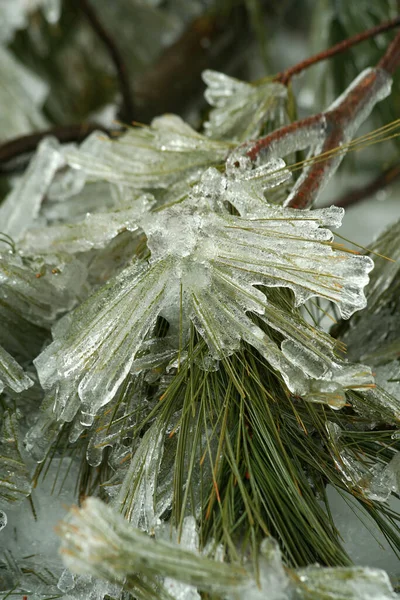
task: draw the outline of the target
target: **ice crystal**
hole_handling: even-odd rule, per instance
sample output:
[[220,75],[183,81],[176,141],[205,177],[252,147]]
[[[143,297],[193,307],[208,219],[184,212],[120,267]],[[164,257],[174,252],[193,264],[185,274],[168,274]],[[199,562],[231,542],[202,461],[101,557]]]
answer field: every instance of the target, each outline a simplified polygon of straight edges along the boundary
[[[204,169],[211,165],[223,163],[232,145],[227,142],[213,141],[197,132],[175,115],[166,115],[154,119],[150,127],[138,127],[131,129],[119,140],[113,141],[102,138],[98,138],[97,147],[89,152],[82,150],[69,153],[68,159],[71,166],[82,169],[93,178],[140,188],[165,188],[183,179],[189,182],[197,180]],[[93,150],[96,154],[96,160],[93,160]]]
[[0,394],[5,387],[16,392],[20,392],[33,385],[33,381],[25,374],[23,370],[13,357],[9,354],[0,346]]
[[[335,598],[336,590],[348,600],[393,598],[389,582],[381,572],[365,569],[322,569],[315,567],[292,571],[283,564],[278,544],[270,537],[261,544],[257,565],[237,564],[234,549],[227,557],[211,538],[202,549],[195,519],[201,516],[218,466],[227,460],[219,402],[203,428],[186,417],[190,407],[197,419],[197,397],[186,404],[187,374],[200,373],[211,409],[220,381],[211,377],[237,361],[229,358],[240,349],[239,361],[249,355],[274,372],[275,396],[298,407],[299,398],[339,409],[350,401],[353,408],[375,419],[380,410],[388,421],[400,415],[394,379],[398,364],[391,339],[385,354],[392,362],[378,360],[378,387],[360,393],[374,383],[369,366],[344,360],[342,344],[305,320],[301,307],[314,297],[335,303],[345,320],[367,305],[363,290],[373,263],[368,256],[355,255],[335,244],[331,229],[341,226],[342,208],[302,211],[284,207],[307,175],[308,164],[295,184],[282,156],[309,146],[312,157],[323,149],[328,129],[325,117],[291,137],[282,136],[252,160],[248,145],[237,142],[258,136],[266,121],[282,123],[287,92],[285,86],[269,81],[251,85],[209,70],[204,74],[211,111],[202,136],[173,114],[154,119],[150,127],[134,127],[112,141],[96,131],[79,147],[61,147],[52,138],[43,141],[26,171],[1,206],[0,313],[0,393],[4,387],[6,403],[45,391],[39,417],[25,437],[25,448],[35,460],[51,462],[51,447],[79,443],[88,471],[109,477],[104,489],[109,506],[92,497],[61,526],[66,563],[84,576],[76,578],[67,571],[57,584],[67,599],[120,597],[128,590],[135,596],[199,600],[203,591],[232,600],[290,599]],[[399,457],[388,445],[377,463],[347,445],[339,420],[326,421],[324,408],[302,406],[295,420],[300,424],[305,414],[315,414],[327,427],[324,450],[344,487],[374,502],[384,502],[399,489]],[[31,493],[14,419],[5,411],[5,448],[0,457],[8,478],[0,481],[0,495],[11,501]],[[377,71],[376,84],[355,121],[342,133],[344,145],[390,86],[388,75]],[[34,356],[41,388],[22,369]],[[191,476],[195,464],[201,465],[201,478]],[[185,499],[177,509],[180,482]],[[315,437],[306,417],[304,428]],[[205,447],[211,456],[203,467]],[[39,598],[43,588],[31,587]],[[389,308],[379,299],[379,311]],[[392,266],[391,282],[398,274]],[[219,494],[217,481],[211,494]],[[372,289],[379,289],[379,276]]]
[[150,533],[154,532],[154,528],[159,522],[159,518],[166,508],[162,507],[160,513],[155,505],[155,492],[163,451],[163,442],[165,435],[165,429],[156,420],[144,435],[126,474],[116,501],[115,505],[119,510],[134,526]]
[[[267,596],[271,600],[288,600],[292,598],[307,600],[323,597],[329,600],[334,600],[339,597],[348,600],[392,600],[396,598],[387,575],[381,570],[356,567],[324,568],[313,566],[292,571],[284,567],[278,545],[273,539],[265,539],[261,545],[257,577],[244,567],[236,564],[229,564],[203,556],[199,550],[195,521],[191,517],[185,520],[180,545],[174,534],[171,539],[163,539],[159,532],[155,539],[130,526],[116,513],[97,499],[89,498],[80,510],[74,509],[61,527],[62,551],[66,564],[75,572],[84,573],[118,582],[134,592],[135,585],[144,577],[158,587],[158,597],[163,598],[166,591],[178,600],[189,598],[198,600],[197,592],[208,591],[212,594],[219,594],[228,600],[261,600]],[[157,582],[152,579],[162,573]]]
[[27,234],[21,245],[25,252],[31,250],[45,254],[57,254],[61,252],[74,253],[84,252],[94,248],[103,248],[115,237],[122,232],[127,231],[138,233],[141,214],[149,210],[154,202],[152,197],[144,195],[134,202],[134,206],[109,213],[95,214],[88,213],[85,220],[77,224],[69,224],[43,228],[31,229]]
[[340,439],[342,434],[339,425],[329,422],[327,426],[333,442],[336,447],[336,456],[333,457],[338,471],[342,474],[343,480],[351,486],[360,489],[365,497],[380,502],[386,502],[392,492],[398,493],[400,482],[400,456],[398,453],[394,454],[390,462],[385,466],[378,464],[371,465],[367,461],[363,461],[352,448],[343,447]]
[[269,81],[251,84],[244,82],[212,70],[207,70],[203,72],[203,79],[208,86],[205,92],[205,98],[213,108],[210,112],[209,119],[204,125],[206,134],[215,139],[228,139],[241,141],[256,138],[260,133],[262,128],[268,120],[276,121],[277,126],[282,125],[284,120],[284,103],[287,97],[287,88],[282,84]]
[[0,206],[0,222],[1,231],[17,241],[38,216],[44,197],[56,172],[64,163],[60,150],[60,146],[55,138],[45,138],[41,143],[27,170]]
[[[77,389],[86,413],[95,415],[101,406],[109,402],[129,372],[147,333],[160,315],[167,319],[177,349],[187,343],[190,321],[207,342],[212,358],[217,360],[236,352],[242,339],[253,345],[284,378],[291,391],[315,401],[326,401],[339,408],[345,402],[341,388],[362,386],[372,381],[367,368],[348,365],[335,357],[334,342],[327,336],[299,323],[270,300],[264,288],[287,287],[294,292],[296,306],[315,296],[319,296],[336,302],[345,318],[366,305],[362,291],[373,263],[368,257],[358,256],[336,250],[332,246],[332,233],[323,226],[340,226],[343,210],[335,208],[305,212],[271,206],[262,196],[259,170],[231,175],[229,169],[225,177],[213,169],[207,170],[188,198],[168,208],[154,212],[136,210],[137,225],[129,221],[131,230],[138,226],[144,231],[151,254],[149,261],[137,261],[108,282],[54,330],[54,342],[36,361],[41,383],[47,390],[65,380],[68,388]],[[96,216],[91,218],[99,227],[88,228],[85,224],[49,229],[47,237],[51,245],[61,246],[67,234],[71,240],[85,229],[87,236],[74,251],[96,245],[101,238],[104,243],[119,231],[112,221],[128,223],[123,212]],[[285,337],[281,350],[248,315],[254,313]],[[271,169],[263,169],[264,188],[276,185],[276,176],[269,175]],[[226,208],[227,202],[245,216],[234,216]]]

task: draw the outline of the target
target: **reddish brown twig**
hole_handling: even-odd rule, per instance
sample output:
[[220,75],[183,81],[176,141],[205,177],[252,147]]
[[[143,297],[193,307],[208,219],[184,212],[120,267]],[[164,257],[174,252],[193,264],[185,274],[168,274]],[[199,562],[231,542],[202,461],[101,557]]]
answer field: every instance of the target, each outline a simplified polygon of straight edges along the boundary
[[397,69],[400,63],[400,31],[393,40],[385,54],[379,62],[377,66],[392,75]]
[[326,60],[349,49],[354,46],[368,39],[375,37],[380,34],[388,31],[396,27],[400,26],[400,14],[394,18],[384,22],[370,29],[342,41],[328,49],[320,52],[302,61],[280,73],[274,77],[274,81],[278,81],[287,86],[292,77],[300,73],[313,65]]
[[57,126],[44,130],[9,140],[0,146],[0,171],[9,170],[6,166],[12,161],[20,156],[34,152],[41,140],[47,136],[54,136],[62,143],[81,142],[96,129],[106,133],[110,133],[108,129],[98,124],[92,123],[83,124],[77,124],[62,126]]
[[82,11],[96,34],[106,47],[113,62],[117,73],[121,93],[123,100],[123,110],[120,116],[122,120],[128,123],[132,122],[135,117],[134,105],[131,87],[125,63],[116,43],[99,19],[96,12],[93,8],[88,0],[75,0],[77,5]]
[[324,206],[334,205],[345,208],[364,201],[365,200],[383,190],[394,182],[400,178],[400,163],[382,172],[376,179],[362,187],[348,192],[336,200]]
[[328,179],[337,169],[344,154],[340,149],[345,143],[349,142],[357,129],[369,114],[376,103],[388,95],[389,89],[389,75],[393,74],[400,63],[400,32],[390,45],[380,62],[377,69],[366,70],[328,110],[311,117],[295,122],[272,133],[257,141],[246,145],[247,155],[255,162],[263,152],[269,156],[284,156],[293,151],[312,146],[316,147],[316,160],[307,164],[287,200],[286,205],[295,208],[306,208],[312,205]]

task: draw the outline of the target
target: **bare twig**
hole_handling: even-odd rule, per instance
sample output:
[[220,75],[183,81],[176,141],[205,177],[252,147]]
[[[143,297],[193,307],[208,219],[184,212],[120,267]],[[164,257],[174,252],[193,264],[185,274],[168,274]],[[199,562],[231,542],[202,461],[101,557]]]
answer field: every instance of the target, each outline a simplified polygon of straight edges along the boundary
[[313,65],[326,60],[338,54],[346,51],[352,47],[368,39],[375,37],[380,34],[388,31],[396,27],[400,26],[400,14],[394,18],[384,22],[370,29],[342,41],[328,49],[320,52],[302,61],[280,73],[274,77],[274,81],[278,81],[287,86],[292,77],[300,73]]
[[[290,152],[318,144],[319,159],[306,166],[287,200],[286,205],[295,208],[306,208],[312,205],[327,180],[338,168],[344,153],[336,151],[353,136],[358,127],[376,103],[388,94],[388,75],[393,74],[400,64],[400,32],[390,45],[376,69],[366,70],[328,110],[308,118],[301,120],[275,131],[247,146],[247,155],[255,162],[261,153],[284,156]],[[303,132],[304,136],[298,136],[299,132]]]
[[135,113],[131,87],[125,63],[116,43],[113,38],[103,25],[99,19],[96,12],[88,0],[75,0],[78,7],[85,15],[94,31],[106,47],[113,62],[116,69],[123,101],[123,110],[121,114],[121,119],[128,123],[132,122],[135,117]]
[[384,70],[392,76],[397,69],[400,63],[400,31],[394,39],[390,45],[387,51],[378,64],[378,67]]
[[372,196],[385,189],[400,178],[400,164],[398,164],[386,170],[371,182],[360,188],[351,190],[336,200],[325,206],[333,205],[345,208],[362,202]]
[[107,133],[111,133],[108,129],[98,124],[91,123],[76,124],[61,126],[57,126],[44,130],[9,140],[0,146],[0,171],[9,171],[8,164],[15,159],[23,155],[29,154],[35,151],[41,140],[47,136],[54,136],[62,143],[81,142],[96,129]]

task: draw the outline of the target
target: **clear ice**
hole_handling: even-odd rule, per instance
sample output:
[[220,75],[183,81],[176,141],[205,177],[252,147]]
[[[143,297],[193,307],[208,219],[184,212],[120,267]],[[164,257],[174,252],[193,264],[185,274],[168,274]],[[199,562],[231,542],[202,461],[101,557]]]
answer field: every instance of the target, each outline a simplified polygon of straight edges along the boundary
[[[340,343],[304,319],[300,308],[313,297],[334,302],[345,320],[367,305],[364,292],[373,263],[370,257],[348,253],[335,246],[331,229],[341,226],[342,208],[302,211],[282,207],[277,198],[290,200],[303,178],[294,183],[283,156],[309,146],[311,157],[322,151],[327,133],[326,116],[301,132],[272,143],[254,163],[248,156],[248,139],[258,136],[266,120],[278,126],[286,121],[286,87],[267,81],[252,86],[211,70],[203,74],[212,108],[203,136],[172,114],[154,119],[150,127],[134,127],[113,141],[97,131],[79,146],[62,146],[50,138],[43,141],[29,166],[0,207],[0,229],[14,244],[0,243],[0,387],[7,402],[38,402],[41,391],[27,365],[33,358],[44,393],[38,418],[25,437],[25,449],[37,462],[43,462],[64,425],[69,423],[68,445],[84,438],[86,462],[99,471],[106,459],[113,474],[104,489],[109,505],[91,497],[61,525],[66,570],[51,585],[51,592],[68,600],[103,600],[104,596],[119,597],[126,587],[139,594],[144,589],[166,600],[199,600],[203,590],[230,600],[272,600],[313,599],[384,600],[395,597],[386,574],[369,568],[322,569],[316,565],[294,571],[284,565],[277,543],[270,537],[260,545],[258,572],[251,565],[224,562],[224,550],[210,545],[201,551],[195,517],[186,515],[179,532],[163,520],[173,504],[176,438],[170,435],[183,418],[180,408],[167,422],[150,418],[136,439],[131,432],[154,409],[188,355],[185,349],[194,326],[209,351],[201,367],[216,370],[219,362],[237,351],[243,341],[257,350],[282,379],[292,395],[341,410],[350,398],[355,409],[376,419],[379,408],[389,423],[399,418],[397,322],[379,295],[384,280],[386,293],[398,275],[397,266],[372,277],[370,324],[358,325],[355,317],[349,330],[364,327],[361,346],[350,348],[351,363],[344,358]],[[369,464],[343,443],[342,430],[332,421],[328,432],[336,452],[332,458],[344,485],[375,501],[386,502],[392,492],[399,493],[400,467],[397,453],[385,464]],[[25,499],[32,491],[17,421],[6,409],[0,459],[6,478],[0,480],[0,499],[8,503]],[[387,95],[391,82],[383,72],[366,71],[327,112],[334,110],[362,79],[376,73],[376,85],[353,124],[345,129],[342,143],[346,143],[377,101]],[[37,600],[50,590],[24,576],[38,564],[22,557],[20,564],[8,556],[7,577]],[[370,344],[383,315],[391,330],[372,360]],[[50,21],[58,19],[58,2],[42,1]],[[0,510],[0,535],[9,534],[13,514],[7,510],[8,523]],[[199,513],[200,482],[188,504],[193,515]],[[398,230],[386,240],[390,256],[398,251]],[[39,107],[47,90],[37,86],[33,105]],[[291,311],[279,301],[279,289],[286,288]],[[158,337],[157,325],[164,319],[169,327],[165,337]],[[158,399],[147,400],[147,386],[156,386]],[[41,510],[51,510],[51,501],[41,499]],[[33,109],[31,116],[38,127],[42,116]],[[28,128],[33,124],[20,122],[11,126]],[[370,366],[376,367],[376,389]]]
[[[160,315],[169,321],[171,335],[176,337],[176,348],[187,340],[191,321],[207,342],[212,357],[218,360],[238,350],[241,339],[251,344],[281,373],[291,391],[315,401],[330,401],[339,408],[343,403],[339,389],[349,386],[357,388],[373,382],[368,368],[353,366],[334,358],[334,348],[329,338],[297,323],[268,300],[268,291],[262,292],[254,286],[291,288],[299,306],[315,295],[336,302],[345,318],[365,306],[364,287],[373,264],[370,258],[337,251],[332,248],[332,233],[323,226],[340,226],[343,210],[335,208],[305,212],[273,206],[262,200],[263,190],[276,185],[276,177],[268,170],[245,172],[243,178],[223,175],[213,168],[207,170],[187,198],[175,205],[153,212],[146,199],[143,209],[139,199],[129,213],[131,220],[122,212],[92,216],[91,221],[99,226],[87,227],[87,223],[47,228],[50,248],[70,239],[72,252],[94,247],[102,240],[102,246],[124,226],[133,231],[137,228],[143,229],[151,255],[149,260],[134,262],[87,299],[53,331],[54,342],[35,361],[42,387],[49,389],[65,380],[68,389],[77,389],[85,413],[95,415],[101,406],[108,403],[133,366],[135,355],[141,347],[145,337]],[[286,338],[281,349],[248,317],[247,312],[254,312]],[[87,233],[84,245],[74,246],[74,236],[79,239],[83,227]],[[231,215],[225,208],[227,201],[246,217]],[[33,230],[25,235],[34,246]]]
[[[273,538],[267,538],[261,544],[258,568],[256,574],[244,566],[205,556],[199,551],[196,524],[192,517],[185,519],[179,544],[175,532],[166,537],[161,529],[152,539],[125,521],[117,512],[97,499],[89,498],[81,509],[74,509],[61,526],[62,545],[61,550],[65,562],[72,571],[111,580],[127,586],[133,593],[142,578],[162,597],[166,590],[177,600],[198,600],[200,591],[218,594],[227,600],[262,600],[267,597],[271,600],[313,600],[317,598],[355,600],[393,600],[397,597],[385,572],[378,569],[355,567],[324,568],[317,565],[295,570],[286,568],[283,563],[278,544]],[[156,582],[153,577],[162,572],[164,576]]]
[[203,79],[207,86],[205,93],[206,100],[213,108],[209,114],[209,120],[203,125],[207,135],[215,139],[225,139],[241,141],[248,139],[255,139],[260,133],[266,122],[272,121],[276,127],[283,125],[285,120],[285,103],[287,99],[287,88],[279,83],[268,81],[250,84],[231,77],[223,73],[210,70],[205,70],[202,75]]

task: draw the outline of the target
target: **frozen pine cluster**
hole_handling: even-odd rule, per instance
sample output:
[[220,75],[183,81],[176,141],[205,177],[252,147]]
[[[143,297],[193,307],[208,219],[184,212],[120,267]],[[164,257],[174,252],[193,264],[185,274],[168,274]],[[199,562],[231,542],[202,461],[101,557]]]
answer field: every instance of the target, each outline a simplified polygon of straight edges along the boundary
[[[301,211],[283,206],[296,184],[285,157],[301,147],[318,154],[325,126],[301,132],[282,147],[282,156],[263,155],[254,162],[249,155],[249,141],[259,137],[266,120],[278,127],[287,121],[285,86],[267,81],[253,86],[213,71],[203,73],[212,110],[201,134],[175,115],[163,115],[147,126],[129,127],[112,139],[96,131],[80,145],[62,145],[46,137],[0,207],[0,383],[2,422],[0,445],[0,538],[8,534],[7,507],[27,501],[42,467],[66,455],[71,472],[103,473],[87,498],[59,527],[65,563],[70,571],[34,578],[31,571],[45,566],[31,558],[28,546],[8,555],[0,565],[0,594],[29,593],[29,600],[51,597],[67,600],[118,598],[197,600],[207,591],[212,598],[262,600],[316,599],[383,600],[396,597],[388,576],[381,570],[345,565],[327,568],[297,558],[265,532],[251,543],[241,535],[239,514],[236,543],[221,543],[219,527],[207,532],[207,502],[221,503],[217,461],[229,460],[238,493],[257,481],[257,474],[235,470],[237,456],[225,420],[232,404],[244,402],[250,380],[256,394],[269,393],[274,410],[279,411],[279,401],[294,407],[287,427],[303,428],[331,463],[337,487],[376,506],[400,491],[400,467],[395,428],[400,416],[398,297],[400,276],[398,263],[380,260],[366,296],[365,290],[374,264],[370,256],[349,251],[335,242],[333,230],[340,227],[344,210],[334,207]],[[361,455],[348,436],[371,432],[382,419],[391,426],[381,445],[380,459]],[[336,306],[344,332],[334,338],[306,316],[312,307],[323,310]],[[317,498],[323,500],[311,457],[300,448],[294,456]],[[398,258],[398,223],[376,242],[375,252]],[[243,358],[261,365],[266,379],[261,381],[249,371],[245,383],[233,370]],[[386,82],[369,97],[363,119],[389,90]],[[241,435],[257,443],[256,421]],[[194,377],[199,383],[189,400],[184,395]],[[299,415],[318,415],[320,430]],[[220,416],[211,424],[208,411],[218,410]],[[240,557],[240,544],[253,548]],[[176,498],[185,507],[177,517]],[[47,2],[50,17],[58,5]],[[375,335],[383,326],[389,336]],[[396,518],[385,507],[387,519]],[[186,452],[191,438],[194,451]]]

